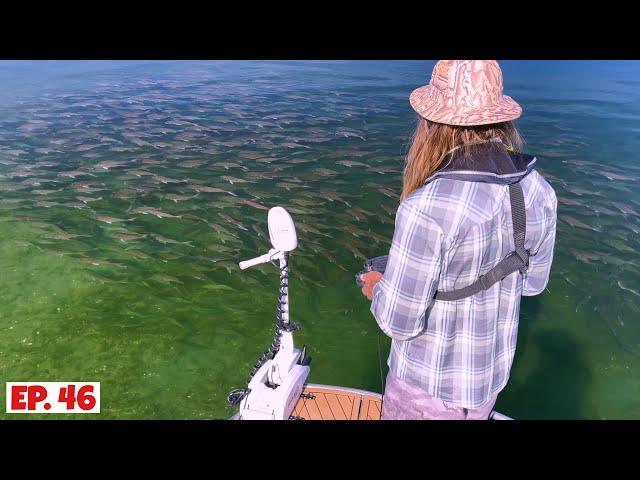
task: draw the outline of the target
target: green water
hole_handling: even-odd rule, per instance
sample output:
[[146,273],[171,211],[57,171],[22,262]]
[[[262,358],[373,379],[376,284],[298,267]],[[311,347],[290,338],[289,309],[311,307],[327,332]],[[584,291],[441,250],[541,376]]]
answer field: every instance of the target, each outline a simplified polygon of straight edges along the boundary
[[[303,324],[295,343],[307,344],[313,359],[309,381],[381,391],[376,324],[353,279],[366,257],[387,253],[400,189],[403,154],[416,118],[406,102],[409,92],[429,75],[434,62],[0,62],[0,210],[0,381],[101,381],[101,412],[96,418],[144,419],[223,418],[234,412],[225,405],[228,390],[243,386],[255,360],[271,342],[278,280],[276,267],[265,265],[240,272],[236,263],[268,251],[266,208],[281,204],[290,211],[298,227],[299,247],[291,256],[291,318]],[[518,418],[640,418],[640,402],[636,398],[640,349],[640,259],[637,252],[640,215],[638,144],[640,64],[632,62],[503,62],[507,91],[523,105],[525,113],[518,125],[560,200],[555,262],[547,292],[538,297],[523,299],[518,348],[510,382],[498,401],[497,410]],[[87,418],[80,415],[32,415],[27,418]],[[385,359],[390,342],[380,336]],[[180,218],[159,218],[147,209]],[[27,417],[0,413],[0,418]]]

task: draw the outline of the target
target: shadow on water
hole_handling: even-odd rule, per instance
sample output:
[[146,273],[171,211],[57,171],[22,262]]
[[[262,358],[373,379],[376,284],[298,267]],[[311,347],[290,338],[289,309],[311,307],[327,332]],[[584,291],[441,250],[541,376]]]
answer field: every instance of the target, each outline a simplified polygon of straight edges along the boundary
[[578,346],[568,333],[559,329],[539,328],[534,325],[547,315],[548,308],[541,308],[541,301],[539,297],[527,297],[522,300],[518,338],[518,345],[509,382],[500,395],[496,405],[496,410],[518,419],[583,419],[582,406],[591,382],[591,375],[586,362],[580,354]]

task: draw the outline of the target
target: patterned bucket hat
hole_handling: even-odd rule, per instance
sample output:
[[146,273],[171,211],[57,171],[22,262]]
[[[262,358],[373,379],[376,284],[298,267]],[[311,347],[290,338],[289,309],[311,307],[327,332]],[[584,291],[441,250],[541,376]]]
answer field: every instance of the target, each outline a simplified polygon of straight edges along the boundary
[[522,114],[522,108],[510,97],[503,94],[503,85],[502,72],[497,62],[492,60],[441,60],[435,66],[429,84],[414,90],[410,96],[411,107],[422,117],[433,122],[462,126],[472,126],[503,122],[517,119]]

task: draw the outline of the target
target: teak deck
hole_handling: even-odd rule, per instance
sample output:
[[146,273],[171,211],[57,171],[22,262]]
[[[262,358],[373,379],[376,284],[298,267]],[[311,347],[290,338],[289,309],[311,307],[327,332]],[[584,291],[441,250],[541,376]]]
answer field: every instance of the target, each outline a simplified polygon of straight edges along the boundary
[[[340,387],[309,384],[303,388],[303,394],[298,401],[292,414],[294,418],[309,420],[381,420],[382,399],[381,395],[365,391]],[[307,394],[312,394],[314,398],[306,398]]]

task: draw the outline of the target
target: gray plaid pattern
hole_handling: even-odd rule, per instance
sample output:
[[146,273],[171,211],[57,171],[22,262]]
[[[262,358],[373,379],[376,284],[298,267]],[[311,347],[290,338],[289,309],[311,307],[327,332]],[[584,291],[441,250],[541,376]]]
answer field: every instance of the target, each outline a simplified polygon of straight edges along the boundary
[[385,273],[374,289],[371,311],[382,330],[393,339],[388,365],[396,376],[443,400],[469,409],[482,407],[506,385],[515,353],[521,295],[532,296],[543,292],[548,282],[555,240],[557,200],[553,188],[534,170],[521,180],[527,215],[525,248],[531,252],[530,265],[525,275],[513,273],[490,288],[471,297],[449,302],[433,300],[436,290],[448,291],[467,286],[489,270],[514,249],[508,185],[438,178],[414,192],[400,204],[396,215],[395,230]]

